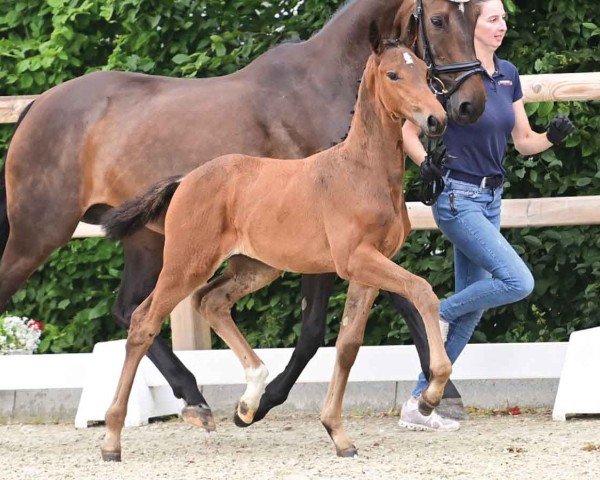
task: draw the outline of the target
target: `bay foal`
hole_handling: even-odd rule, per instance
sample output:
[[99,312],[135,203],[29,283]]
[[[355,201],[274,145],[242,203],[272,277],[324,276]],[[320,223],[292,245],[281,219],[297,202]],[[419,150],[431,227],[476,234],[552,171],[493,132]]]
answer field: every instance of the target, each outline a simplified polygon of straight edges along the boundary
[[[194,170],[183,179],[168,179],[139,199],[123,205],[105,223],[110,236],[122,236],[146,224],[160,231],[164,227],[165,240],[164,263],[154,292],[134,311],[127,341],[126,358],[114,401],[106,415],[106,435],[101,452],[105,460],[120,460],[121,452],[120,438],[128,400],[136,369],[170,311],[183,299],[205,284],[225,259],[232,258],[228,275],[235,275],[245,294],[271,283],[283,270],[310,274],[334,272],[351,282],[338,339],[336,364],[320,419],[329,433],[340,456],[355,456],[356,450],[341,422],[342,401],[348,377],[362,341],[368,313],[379,289],[395,292],[411,300],[424,320],[430,351],[430,385],[420,399],[420,408],[427,414],[439,403],[452,367],[444,351],[439,328],[438,301],[429,284],[391,261],[411,230],[403,195],[404,163],[401,130],[404,119],[409,119],[433,137],[444,133],[446,114],[427,86],[425,64],[397,41],[381,41],[373,24],[370,34],[373,53],[367,61],[349,134],[345,142],[303,160],[284,161],[233,154],[220,157]],[[229,306],[240,298],[233,292],[224,308],[221,301],[208,301],[200,289],[196,294],[198,308],[218,334],[236,354],[246,371],[247,387],[237,407],[237,422],[252,423],[269,372],[233,323]],[[238,261],[238,254],[253,258],[252,263]],[[172,197],[163,221],[162,215]]]

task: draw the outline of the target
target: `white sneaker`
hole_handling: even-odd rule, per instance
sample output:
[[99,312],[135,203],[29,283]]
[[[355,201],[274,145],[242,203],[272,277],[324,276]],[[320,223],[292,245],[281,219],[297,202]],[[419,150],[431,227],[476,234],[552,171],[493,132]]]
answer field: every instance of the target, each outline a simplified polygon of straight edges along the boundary
[[442,417],[434,411],[428,416],[424,416],[418,409],[418,402],[412,399],[405,402],[402,407],[400,417],[398,424],[400,427],[415,431],[435,431],[444,432],[455,431],[460,428],[460,423],[454,420]]

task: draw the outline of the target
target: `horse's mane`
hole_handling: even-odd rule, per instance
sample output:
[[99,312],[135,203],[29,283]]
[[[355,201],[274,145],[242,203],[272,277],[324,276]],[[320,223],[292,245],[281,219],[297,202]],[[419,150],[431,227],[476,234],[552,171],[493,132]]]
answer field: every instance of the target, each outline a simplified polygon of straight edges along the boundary
[[325,23],[321,29],[313,33],[313,36],[320,32],[321,30],[325,28],[333,21],[345,11],[348,6],[358,0],[345,0],[343,4],[337,9]]

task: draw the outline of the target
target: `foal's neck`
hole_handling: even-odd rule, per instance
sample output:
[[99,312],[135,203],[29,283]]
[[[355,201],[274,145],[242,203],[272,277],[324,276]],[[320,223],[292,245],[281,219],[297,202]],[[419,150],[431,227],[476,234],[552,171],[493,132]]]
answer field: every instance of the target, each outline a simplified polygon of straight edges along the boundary
[[372,58],[370,58],[365,69],[359,90],[357,102],[355,106],[355,112],[348,136],[341,146],[349,155],[345,158],[349,161],[353,161],[368,165],[371,170],[385,170],[391,174],[396,175],[404,170],[404,162],[402,144],[402,127],[404,120],[393,120],[375,94],[376,86],[376,67]]

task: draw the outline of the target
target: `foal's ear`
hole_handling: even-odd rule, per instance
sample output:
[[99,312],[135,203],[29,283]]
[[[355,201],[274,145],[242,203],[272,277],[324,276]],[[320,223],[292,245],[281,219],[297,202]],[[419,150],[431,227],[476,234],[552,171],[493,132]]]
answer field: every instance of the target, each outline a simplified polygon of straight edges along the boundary
[[[417,40],[418,34],[418,23],[417,19],[413,13],[412,10],[407,7],[403,6],[398,11],[394,20],[394,36],[400,39],[403,44],[409,48],[413,48]],[[412,2],[406,2],[406,5],[410,4]]]
[[372,51],[376,54],[380,54],[382,47],[382,41],[380,32],[376,22],[374,20],[370,23],[369,32],[369,39]]

